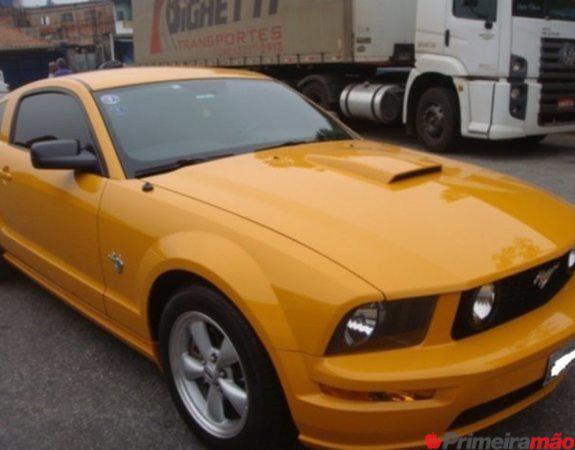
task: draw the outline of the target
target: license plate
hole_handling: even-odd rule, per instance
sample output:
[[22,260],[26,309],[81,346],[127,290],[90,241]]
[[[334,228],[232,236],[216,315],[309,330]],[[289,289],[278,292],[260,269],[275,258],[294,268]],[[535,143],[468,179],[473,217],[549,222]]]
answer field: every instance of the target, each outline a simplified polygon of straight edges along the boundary
[[569,98],[562,98],[557,101],[557,106],[562,109],[570,109],[575,108],[575,99]]
[[550,358],[545,384],[549,383],[566,372],[570,368],[572,367],[575,360],[575,341],[573,343],[552,355]]

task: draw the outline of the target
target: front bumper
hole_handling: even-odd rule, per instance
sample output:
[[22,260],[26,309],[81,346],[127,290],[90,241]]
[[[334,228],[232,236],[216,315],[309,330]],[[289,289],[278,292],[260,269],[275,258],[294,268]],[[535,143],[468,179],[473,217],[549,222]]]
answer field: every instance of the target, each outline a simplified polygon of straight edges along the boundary
[[542,85],[536,80],[525,80],[528,91],[528,99],[525,120],[520,120],[513,117],[510,113],[510,98],[511,84],[506,81],[495,82],[493,102],[493,115],[492,122],[489,133],[489,138],[495,140],[521,138],[529,136],[546,135],[564,133],[575,132],[575,123],[562,123],[555,125],[540,125],[539,120],[539,114],[541,109],[540,102],[542,91]]
[[[485,428],[521,410],[551,392],[561,380],[543,386],[549,358],[555,352],[575,339],[575,277],[548,305],[497,328],[457,342],[452,340],[450,334],[459,299],[458,295],[442,295],[426,340],[421,346],[405,350],[351,355],[325,358],[308,356],[295,352],[278,352],[279,369],[293,417],[300,432],[302,442],[312,447],[384,449],[415,448],[423,446],[425,436],[430,433],[442,435],[449,431],[463,435]],[[409,402],[369,402],[348,400],[324,394],[319,385],[355,392],[389,392],[421,390],[436,390],[434,399]]]
[[528,96],[524,120],[513,117],[510,111],[510,101],[511,83],[503,79],[499,81],[456,79],[462,111],[462,134],[466,137],[481,139],[502,140],[516,139],[531,136],[538,136],[562,133],[570,133],[575,132],[575,122],[541,125],[539,121],[539,114],[541,110],[540,100],[541,100],[543,85],[536,80],[530,79],[524,82],[527,88]]

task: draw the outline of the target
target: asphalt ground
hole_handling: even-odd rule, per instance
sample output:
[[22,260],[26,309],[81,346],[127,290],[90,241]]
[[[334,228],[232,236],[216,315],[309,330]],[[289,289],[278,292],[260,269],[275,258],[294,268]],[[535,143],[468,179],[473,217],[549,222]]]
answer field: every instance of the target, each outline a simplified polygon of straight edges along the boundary
[[[153,364],[72,310],[2,262],[0,266],[0,449],[151,449],[204,448],[181,422],[171,401],[162,377]],[[453,157],[495,169],[535,183],[575,203],[575,136],[558,136],[550,138],[536,148],[520,149],[504,144],[463,142],[459,153]],[[548,435],[555,433],[575,435],[575,370],[554,394],[525,411],[485,431],[486,436],[503,436],[507,433],[517,436]],[[372,138],[412,147],[418,146],[400,130],[363,129],[362,133]]]

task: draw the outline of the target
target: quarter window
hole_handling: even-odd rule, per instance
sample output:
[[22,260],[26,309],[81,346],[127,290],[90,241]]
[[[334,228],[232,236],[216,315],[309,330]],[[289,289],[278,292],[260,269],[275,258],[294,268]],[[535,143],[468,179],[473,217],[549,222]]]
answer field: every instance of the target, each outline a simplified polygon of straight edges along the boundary
[[36,142],[64,139],[76,140],[85,148],[95,149],[88,123],[84,111],[73,97],[60,93],[45,93],[31,96],[26,98],[20,103],[13,140],[14,144],[29,148]]
[[497,0],[454,0],[453,13],[455,17],[474,20],[489,21],[494,22],[497,17]]

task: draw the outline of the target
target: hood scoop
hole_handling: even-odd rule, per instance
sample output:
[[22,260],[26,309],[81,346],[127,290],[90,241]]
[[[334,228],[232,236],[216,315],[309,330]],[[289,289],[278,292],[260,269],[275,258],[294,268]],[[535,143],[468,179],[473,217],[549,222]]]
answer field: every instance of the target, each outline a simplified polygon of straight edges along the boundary
[[400,158],[377,154],[378,155],[344,156],[338,157],[319,155],[309,155],[306,159],[310,162],[316,165],[327,169],[331,169],[359,176],[390,185],[396,183],[428,175],[442,172],[443,168],[441,164],[421,159],[415,159]]

